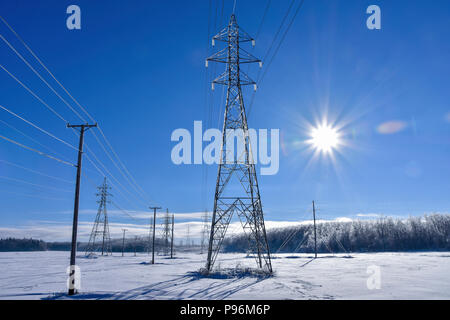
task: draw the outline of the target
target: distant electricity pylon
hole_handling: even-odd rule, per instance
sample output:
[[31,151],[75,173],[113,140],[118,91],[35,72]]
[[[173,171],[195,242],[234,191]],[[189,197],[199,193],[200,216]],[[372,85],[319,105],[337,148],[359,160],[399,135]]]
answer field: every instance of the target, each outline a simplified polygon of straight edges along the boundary
[[127,230],[128,229],[122,229],[123,233],[122,249],[122,257],[124,256],[125,242],[125,234]]
[[203,227],[201,237],[201,254],[203,254],[205,247],[207,242],[208,236],[210,232],[209,224],[210,224],[208,212],[207,213],[206,209],[202,217],[203,221]]
[[[250,42],[254,45],[256,41],[238,26],[234,13],[227,27],[212,38],[213,46],[216,41],[222,41],[227,43],[227,47],[206,59],[206,67],[209,61],[222,63],[226,63],[226,71],[211,83],[214,90],[214,84],[227,85],[227,94],[224,121],[221,156],[218,171],[214,202],[214,207],[211,226],[206,269],[211,272],[232,217],[235,212],[239,217],[245,233],[249,241],[250,251],[255,254],[258,267],[264,269],[268,272],[272,272],[272,268],[269,248],[267,240],[262,207],[255,167],[252,156],[246,115],[241,85],[253,85],[256,91],[256,83],[247,76],[241,69],[241,64],[248,63],[259,63],[262,67],[262,62],[240,47],[241,43]],[[242,130],[242,135],[238,137],[244,145],[242,154],[232,155],[233,161],[229,159],[227,143],[231,130]],[[232,177],[236,180],[236,184],[242,186],[240,192],[233,188],[225,188],[231,184]],[[234,143],[233,139],[230,143]]]
[[109,203],[106,197],[112,195],[108,193],[109,186],[107,185],[107,181],[105,176],[102,186],[98,187],[100,192],[96,194],[101,198],[97,201],[99,204],[98,210],[86,250],[86,255],[93,253],[100,252],[101,250],[101,255],[107,255],[112,254],[111,240],[110,236],[106,204]]
[[171,217],[170,217],[168,209],[166,209],[166,214],[164,215],[162,232],[163,244],[163,253],[166,257],[169,253],[171,249],[171,244],[170,246],[171,240]]
[[186,247],[189,248],[191,247],[190,230],[190,226],[188,223],[187,228],[186,243]]

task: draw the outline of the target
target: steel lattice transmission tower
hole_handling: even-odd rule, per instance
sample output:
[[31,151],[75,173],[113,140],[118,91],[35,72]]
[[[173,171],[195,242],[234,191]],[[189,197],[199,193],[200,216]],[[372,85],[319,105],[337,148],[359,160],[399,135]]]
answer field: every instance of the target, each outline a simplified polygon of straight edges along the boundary
[[97,202],[99,203],[99,207],[86,251],[86,255],[92,253],[101,252],[102,255],[108,255],[112,254],[111,240],[110,235],[109,229],[107,212],[106,203],[110,203],[109,202],[106,197],[112,195],[107,192],[111,188],[107,185],[106,176],[102,185],[98,188],[100,192],[96,194],[101,198]]
[[204,214],[202,215],[203,223],[203,227],[201,235],[201,252],[200,252],[202,255],[206,246],[206,242],[208,238],[208,234],[210,233],[210,224],[208,212],[205,210]]
[[[211,83],[214,90],[214,84],[227,85],[227,93],[224,119],[222,147],[217,178],[206,268],[210,272],[215,262],[228,227],[234,212],[238,215],[245,233],[249,241],[250,251],[254,253],[258,267],[264,269],[268,272],[272,272],[270,253],[266,235],[263,212],[254,161],[252,156],[246,115],[241,87],[245,85],[254,85],[256,91],[256,83],[247,76],[241,69],[241,64],[258,63],[262,66],[262,62],[239,46],[245,42],[251,42],[254,46],[255,40],[238,26],[234,13],[227,27],[212,38],[213,46],[217,40],[227,43],[225,48],[205,60],[208,67],[208,61],[226,63],[226,71]],[[241,141],[243,147],[239,155],[239,147],[236,156],[233,149],[230,162],[227,145],[235,141],[229,141],[229,133],[234,130],[242,130]],[[232,181],[236,181],[236,186],[230,186]]]
[[169,213],[168,209],[167,209],[165,214],[162,228],[163,248],[163,254],[167,256],[168,255],[170,254],[171,245],[170,245],[172,234],[171,236],[172,231],[171,226],[172,222]]

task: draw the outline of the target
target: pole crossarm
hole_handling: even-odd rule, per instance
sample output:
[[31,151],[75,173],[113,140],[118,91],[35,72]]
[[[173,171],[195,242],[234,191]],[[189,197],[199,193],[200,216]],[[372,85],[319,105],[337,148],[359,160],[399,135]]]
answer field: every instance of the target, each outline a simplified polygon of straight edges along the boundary
[[87,130],[90,128],[93,128],[98,126],[98,124],[97,123],[93,124],[88,124],[72,125],[69,123],[67,123],[67,128],[80,128],[80,130],[83,129],[86,131]]

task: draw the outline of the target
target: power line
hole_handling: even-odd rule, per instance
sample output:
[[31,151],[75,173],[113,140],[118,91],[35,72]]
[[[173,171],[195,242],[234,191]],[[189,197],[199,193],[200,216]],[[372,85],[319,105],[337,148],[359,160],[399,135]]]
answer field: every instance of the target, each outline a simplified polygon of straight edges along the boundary
[[[94,137],[112,162],[125,179],[135,190],[139,196],[146,198],[145,193],[125,166],[117,154],[101,129],[99,128],[103,138],[123,169],[121,169],[111,155],[106,149],[103,143],[98,138],[94,132]],[[51,91],[76,115],[82,120],[86,122],[84,118],[54,89],[42,76],[39,72],[37,72],[25,58],[0,34],[0,37],[19,58],[38,76],[40,80],[44,82]],[[0,18],[16,36],[39,63],[52,77],[66,93],[80,108],[88,117],[94,121],[90,115],[58,80],[34,53],[28,45],[23,40],[1,16]],[[52,108],[36,95],[34,92],[21,82],[2,66],[3,69],[15,80],[31,93],[36,98],[63,121],[67,123],[68,122]],[[28,121],[7,109],[3,108],[6,111],[24,121],[39,130],[63,143],[65,142],[41,128]],[[5,137],[1,136],[4,139],[11,142],[43,155],[50,156],[39,151],[23,145]],[[92,152],[98,162],[106,169],[102,162],[98,159],[94,152]],[[80,165],[78,165],[78,170],[80,169]]]
[[[110,185],[117,190],[122,197],[123,199],[127,200],[127,202],[133,206],[134,206],[134,203],[129,200],[130,199],[126,197],[119,188],[115,187],[117,186],[110,182],[109,183]],[[91,182],[91,185],[94,187],[96,187],[95,183],[84,173],[83,172],[83,176],[88,179],[89,182]],[[102,171],[94,164],[96,163],[92,163],[99,171],[100,175],[104,177],[106,177],[106,175],[102,173]],[[90,161],[93,161],[89,159],[89,157],[86,158]]]
[[[51,107],[42,99],[34,92],[10,72],[5,68],[1,65],[0,66],[5,72],[6,72],[17,82],[42,104],[59,118],[67,124],[67,120],[63,117]],[[89,148],[87,143],[85,143],[85,144],[87,151],[91,152],[98,162],[105,168],[104,164],[98,159],[93,151]],[[93,162],[92,160],[88,159],[94,167],[98,170],[99,170]],[[72,132],[77,136],[75,128]],[[106,175],[100,171],[101,175],[104,176]],[[111,176],[115,178],[111,173],[110,174]],[[28,137],[28,136],[21,132],[24,135]],[[51,151],[55,153],[57,152]]]
[[[85,144],[86,148],[86,150],[90,151],[95,160],[96,160],[109,175],[120,187],[130,195],[135,196],[137,200],[142,200],[135,195],[137,194],[132,193],[126,188],[123,185],[105,166],[97,157],[94,152],[91,151],[87,144]],[[86,158],[103,177],[107,175],[106,174],[98,168],[98,167],[89,156],[90,155],[86,154]],[[113,187],[113,184],[110,180],[110,183]],[[143,205],[146,207],[146,204]],[[145,203],[144,200],[143,203]]]
[[268,0],[264,11],[263,16],[257,31],[255,38],[255,40],[257,40],[262,29],[262,27],[265,21],[265,19],[269,10],[271,4],[271,0]]
[[[105,176],[109,175],[110,179],[114,180],[120,188],[124,191],[129,195],[135,197],[138,201],[142,201],[144,207],[146,207],[147,203],[141,198],[136,196],[139,194],[137,194],[129,191],[129,189],[124,186],[106,167],[103,162],[99,160],[97,156],[91,149],[88,145],[89,144],[85,143],[86,149],[103,169],[107,174],[104,173],[94,162],[90,157],[89,154],[86,154],[86,158],[94,167],[100,174],[101,176]],[[117,186],[112,182],[110,180],[110,185],[114,187],[119,191],[121,195],[129,201],[129,203],[133,203],[127,198],[126,198]]]
[[296,0],[292,0],[281,22],[273,39],[267,51],[262,60],[265,62],[275,43],[278,37],[279,33],[280,33],[287,18]]
[[0,162],[4,163],[5,164],[19,168],[24,170],[30,172],[53,179],[63,182],[69,183],[72,184],[73,182],[71,181],[56,177],[40,172],[32,169],[28,168],[12,163],[8,161],[2,160],[0,158]]
[[0,138],[12,143],[27,150],[32,151],[41,155],[59,162],[67,165],[76,167],[77,166],[73,164],[63,160],[57,158],[47,154],[43,152],[24,145],[16,141],[0,135]]
[[[206,127],[211,128],[215,119],[215,110],[216,110],[213,92],[209,90],[209,96],[208,94],[208,88],[209,84],[213,79],[207,75],[209,75],[208,68],[205,68],[205,77],[206,81],[205,88],[205,104],[206,108],[205,110],[207,115],[206,120]],[[219,21],[219,28],[222,23],[224,11],[224,2],[223,0],[220,12],[220,19],[218,20],[218,15],[219,1],[217,1],[215,8],[215,15],[214,20],[213,35],[221,31],[218,28],[218,23]],[[209,170],[208,166],[202,166],[202,198],[203,206],[206,206],[206,190],[208,178]],[[206,52],[206,56],[209,57],[209,47],[211,35],[210,25],[208,23],[208,35]],[[224,89],[222,87],[222,95],[219,106],[217,114],[217,122],[219,123],[220,119],[221,109],[221,102],[223,101]],[[213,70],[210,76],[214,77],[217,67],[214,63]],[[210,6],[209,15],[211,15],[211,1]],[[210,24],[210,16],[208,21]],[[210,100],[208,102],[208,95]]]
[[[209,80],[210,77],[208,68],[205,68],[204,74],[205,80],[204,92],[205,96],[204,100],[205,102],[204,117],[207,122],[207,125],[209,125],[209,120],[211,117],[211,113],[212,105],[211,107],[210,102],[212,95],[211,90],[208,90]],[[207,166],[202,166],[201,197],[202,197],[201,202],[202,200],[203,205],[206,205],[206,185],[208,169]],[[205,53],[207,58],[209,55],[209,48],[211,33],[211,20],[212,12],[211,14],[212,8],[212,0],[210,0],[208,8],[208,17],[207,40]],[[215,32],[215,29],[212,31]],[[209,96],[209,100],[208,99]]]
[[4,38],[2,34],[0,34],[0,39],[2,39],[15,54],[37,75],[40,79],[54,94],[58,96],[63,103],[73,112],[84,122],[86,122],[86,120],[69,104],[67,102],[64,98],[62,98],[60,94],[42,77],[39,72],[37,72],[23,56],[12,46],[10,42],[9,42]]
[[266,68],[260,80],[260,84],[261,83],[271,64],[278,52],[284,40],[292,25],[295,20],[295,19],[298,14],[304,3],[304,0],[301,0],[301,1],[289,23],[287,27],[287,28],[283,34],[281,39],[279,43]]
[[[1,68],[17,82],[31,94],[48,109],[58,117],[66,123],[67,121],[58,113],[34,92],[16,77],[4,67],[0,65]],[[132,194],[121,184],[120,184],[113,174],[108,171],[103,163],[99,160],[95,154],[89,147],[87,143],[85,143],[86,149],[93,155],[96,160],[110,175],[115,181],[130,194]],[[88,158],[88,159],[95,168],[99,171],[98,167],[96,167],[92,160]],[[99,172],[103,175],[101,176],[106,176],[100,170],[100,171]],[[72,131],[77,135],[75,130]],[[22,134],[26,136],[25,134],[21,132]],[[57,152],[51,151],[55,153]],[[38,143],[41,145],[43,144]]]
[[[259,70],[256,82],[260,85],[266,74],[281,46],[296,17],[298,14],[304,3],[304,0],[301,0],[283,35],[275,50],[275,51],[265,69],[261,77],[260,78],[261,73],[261,69]],[[278,36],[281,31],[284,24],[292,8],[292,5],[296,2],[293,0],[292,1],[275,35],[269,48],[264,57],[263,61],[264,65],[274,45]],[[250,117],[251,112],[252,108],[255,98],[255,91],[252,96],[252,97],[248,111],[248,117]]]
[[129,217],[135,221],[139,221],[137,219],[130,214],[125,210],[118,206],[115,202],[111,201],[111,205],[112,203],[116,208]]
[[225,0],[222,0],[222,3],[220,16],[219,25],[223,25],[222,24],[224,9],[224,4]]
[[[93,118],[70,93],[61,83],[37,56],[33,51],[18,34],[6,21],[1,15],[0,18],[3,22],[33,56],[38,62],[49,74],[67,94],[93,122],[97,122]],[[125,166],[117,154],[108,140],[100,127],[98,127],[99,131],[114,155],[117,159],[128,175],[127,179],[126,176],[107,152],[108,156],[130,185],[133,186],[140,196],[142,196],[148,200],[148,197]],[[31,70],[54,92],[64,103],[68,107],[82,120],[85,122],[87,121],[64,99],[60,96],[52,86],[48,84],[48,83],[28,62],[1,34],[0,36],[2,39]],[[106,154],[106,151],[103,145],[96,136],[95,132],[94,135],[97,141],[102,147]],[[136,185],[140,190],[139,192],[136,188]]]
[[[39,101],[42,104],[59,118],[67,124],[67,120],[63,117],[51,107],[42,99],[34,92],[16,77],[14,75],[1,65],[0,66],[5,72],[6,72],[17,82]],[[91,152],[93,156],[94,156],[98,163],[102,165],[102,167],[106,169],[103,163],[99,160],[95,154],[89,147],[87,143],[85,143],[85,144],[87,151]],[[102,176],[106,175],[98,169],[91,159],[87,158],[95,168],[100,172]],[[108,171],[111,177],[113,177],[117,182],[117,179]],[[71,131],[77,136],[76,131],[76,130]],[[28,136],[21,132],[24,135],[28,137]],[[55,153],[57,152],[51,151]],[[41,145],[43,144],[38,143]]]
[[[114,165],[122,175],[125,179],[134,189],[141,198],[145,201],[146,196],[139,191],[135,185],[131,182],[130,178],[125,175],[123,171],[122,171],[114,160],[104,146],[100,141],[95,133],[93,133],[94,136],[97,141],[103,150],[107,155]],[[111,150],[113,150],[111,146],[110,145]],[[117,155],[116,158],[118,159]]]
[[[137,219],[130,214],[125,210],[119,207],[116,203],[111,200],[110,199],[110,203],[114,205],[116,208],[120,210],[127,215],[132,219],[136,221],[138,221]],[[90,182],[93,187],[97,188],[93,180],[88,176],[84,173],[82,175]],[[131,205],[134,205],[128,198],[124,196],[122,192],[120,191],[121,190],[116,188],[116,189],[124,199],[128,201]],[[115,185],[110,182],[109,183],[114,189]],[[105,175],[104,176],[105,178]]]
[[54,114],[63,121],[65,123],[69,122],[57,112],[45,102],[27,86],[16,77],[2,65],[0,65],[0,69],[1,68],[11,77],[24,88],[31,94],[40,102]]
[[26,134],[12,125],[0,119],[0,122],[4,124],[6,126],[17,132],[25,137],[30,140],[39,145],[58,156],[65,160],[70,161],[63,155],[49,147],[41,143],[35,139]]
[[20,183],[29,185],[37,187],[42,188],[64,192],[71,192],[73,191],[66,190],[62,190],[58,188],[50,187],[38,184],[33,183],[26,181],[14,178],[4,176],[0,176],[0,179],[2,179]]
[[59,198],[49,197],[45,197],[39,196],[32,194],[27,194],[14,192],[7,190],[3,190],[0,192],[5,193],[16,195],[23,197],[23,196],[28,197],[40,199],[45,200],[54,200],[63,201],[67,201],[68,199]]
[[[52,77],[67,94],[75,101],[76,101],[70,94],[66,88],[59,82],[53,74],[45,65],[34,52],[26,43],[23,39],[7,22],[1,15],[0,18],[3,22],[16,37],[22,44],[32,55],[39,63]],[[89,117],[91,121],[96,122],[87,112],[80,104],[79,106],[83,111]],[[77,115],[78,115],[81,120],[85,121],[76,111],[72,110]],[[65,99],[60,98],[63,100]]]
[[[110,178],[114,180],[120,187],[130,195],[135,196],[137,200],[142,200],[141,198],[136,197],[136,194],[131,192],[108,170],[104,164],[91,149],[87,143],[85,143],[86,150],[91,153],[93,157],[103,169],[107,173],[108,173]],[[86,158],[97,171],[103,177],[107,176],[95,163],[90,157],[88,153],[86,153]],[[110,185],[114,186],[115,188],[115,186],[110,180]],[[143,201],[144,205],[145,208],[147,204]],[[121,195],[123,196],[122,192]]]
[[[132,215],[126,210],[122,208],[114,202],[115,201],[110,200],[110,203],[116,207],[119,210],[133,220],[137,222],[140,221]],[[92,186],[96,187],[96,186],[93,180],[88,176],[84,173],[83,172],[83,176],[90,182]],[[119,189],[115,189],[118,191],[119,191],[123,198],[133,205],[133,204],[128,198],[123,195]],[[114,185],[110,182],[109,184],[114,187]]]
[[[90,153],[90,155],[86,152],[86,158],[102,177],[104,177],[108,174],[110,178],[116,182],[120,187],[123,190],[130,195],[135,197],[138,200],[142,201],[143,204],[144,202],[144,207],[146,207],[147,203],[140,198],[138,198],[136,194],[131,192],[108,170],[104,164],[97,156],[92,150],[87,143],[85,143],[86,151]],[[104,173],[95,163],[91,158],[90,156],[91,154],[93,157],[97,162],[103,169],[107,174]],[[117,186],[110,181],[110,185],[114,187],[116,187]],[[117,188],[117,189],[121,194],[124,198],[126,198],[121,191]],[[132,202],[127,199],[130,203]]]
[[4,110],[14,116],[28,124],[47,135],[56,140],[77,151],[78,151],[78,149],[72,145],[61,139],[52,134],[38,126],[22,117],[18,115],[12,111],[1,105],[0,104],[0,108]]

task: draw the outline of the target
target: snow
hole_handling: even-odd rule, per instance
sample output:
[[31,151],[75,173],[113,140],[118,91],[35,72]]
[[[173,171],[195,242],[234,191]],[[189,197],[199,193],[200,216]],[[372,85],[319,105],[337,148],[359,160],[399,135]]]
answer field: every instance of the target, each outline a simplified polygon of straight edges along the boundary
[[[386,299],[450,299],[450,252],[381,253],[353,254],[351,256],[323,254],[316,259],[307,254],[276,254],[272,261],[275,272],[273,277],[249,276],[201,277],[197,271],[204,266],[206,256],[196,253],[181,253],[174,259],[157,256],[155,265],[149,264],[150,258],[147,254],[138,254],[126,253],[124,258],[118,253],[108,257],[86,258],[80,254],[76,259],[81,271],[81,289],[78,295],[69,298],[65,293],[69,252],[46,251],[48,252],[0,252],[0,299],[176,299]],[[255,265],[254,258],[247,258],[242,254],[220,254],[216,265],[225,271],[231,268],[241,268]],[[367,281],[371,274],[367,271],[369,266],[378,266],[380,270],[380,289],[368,289]]]

